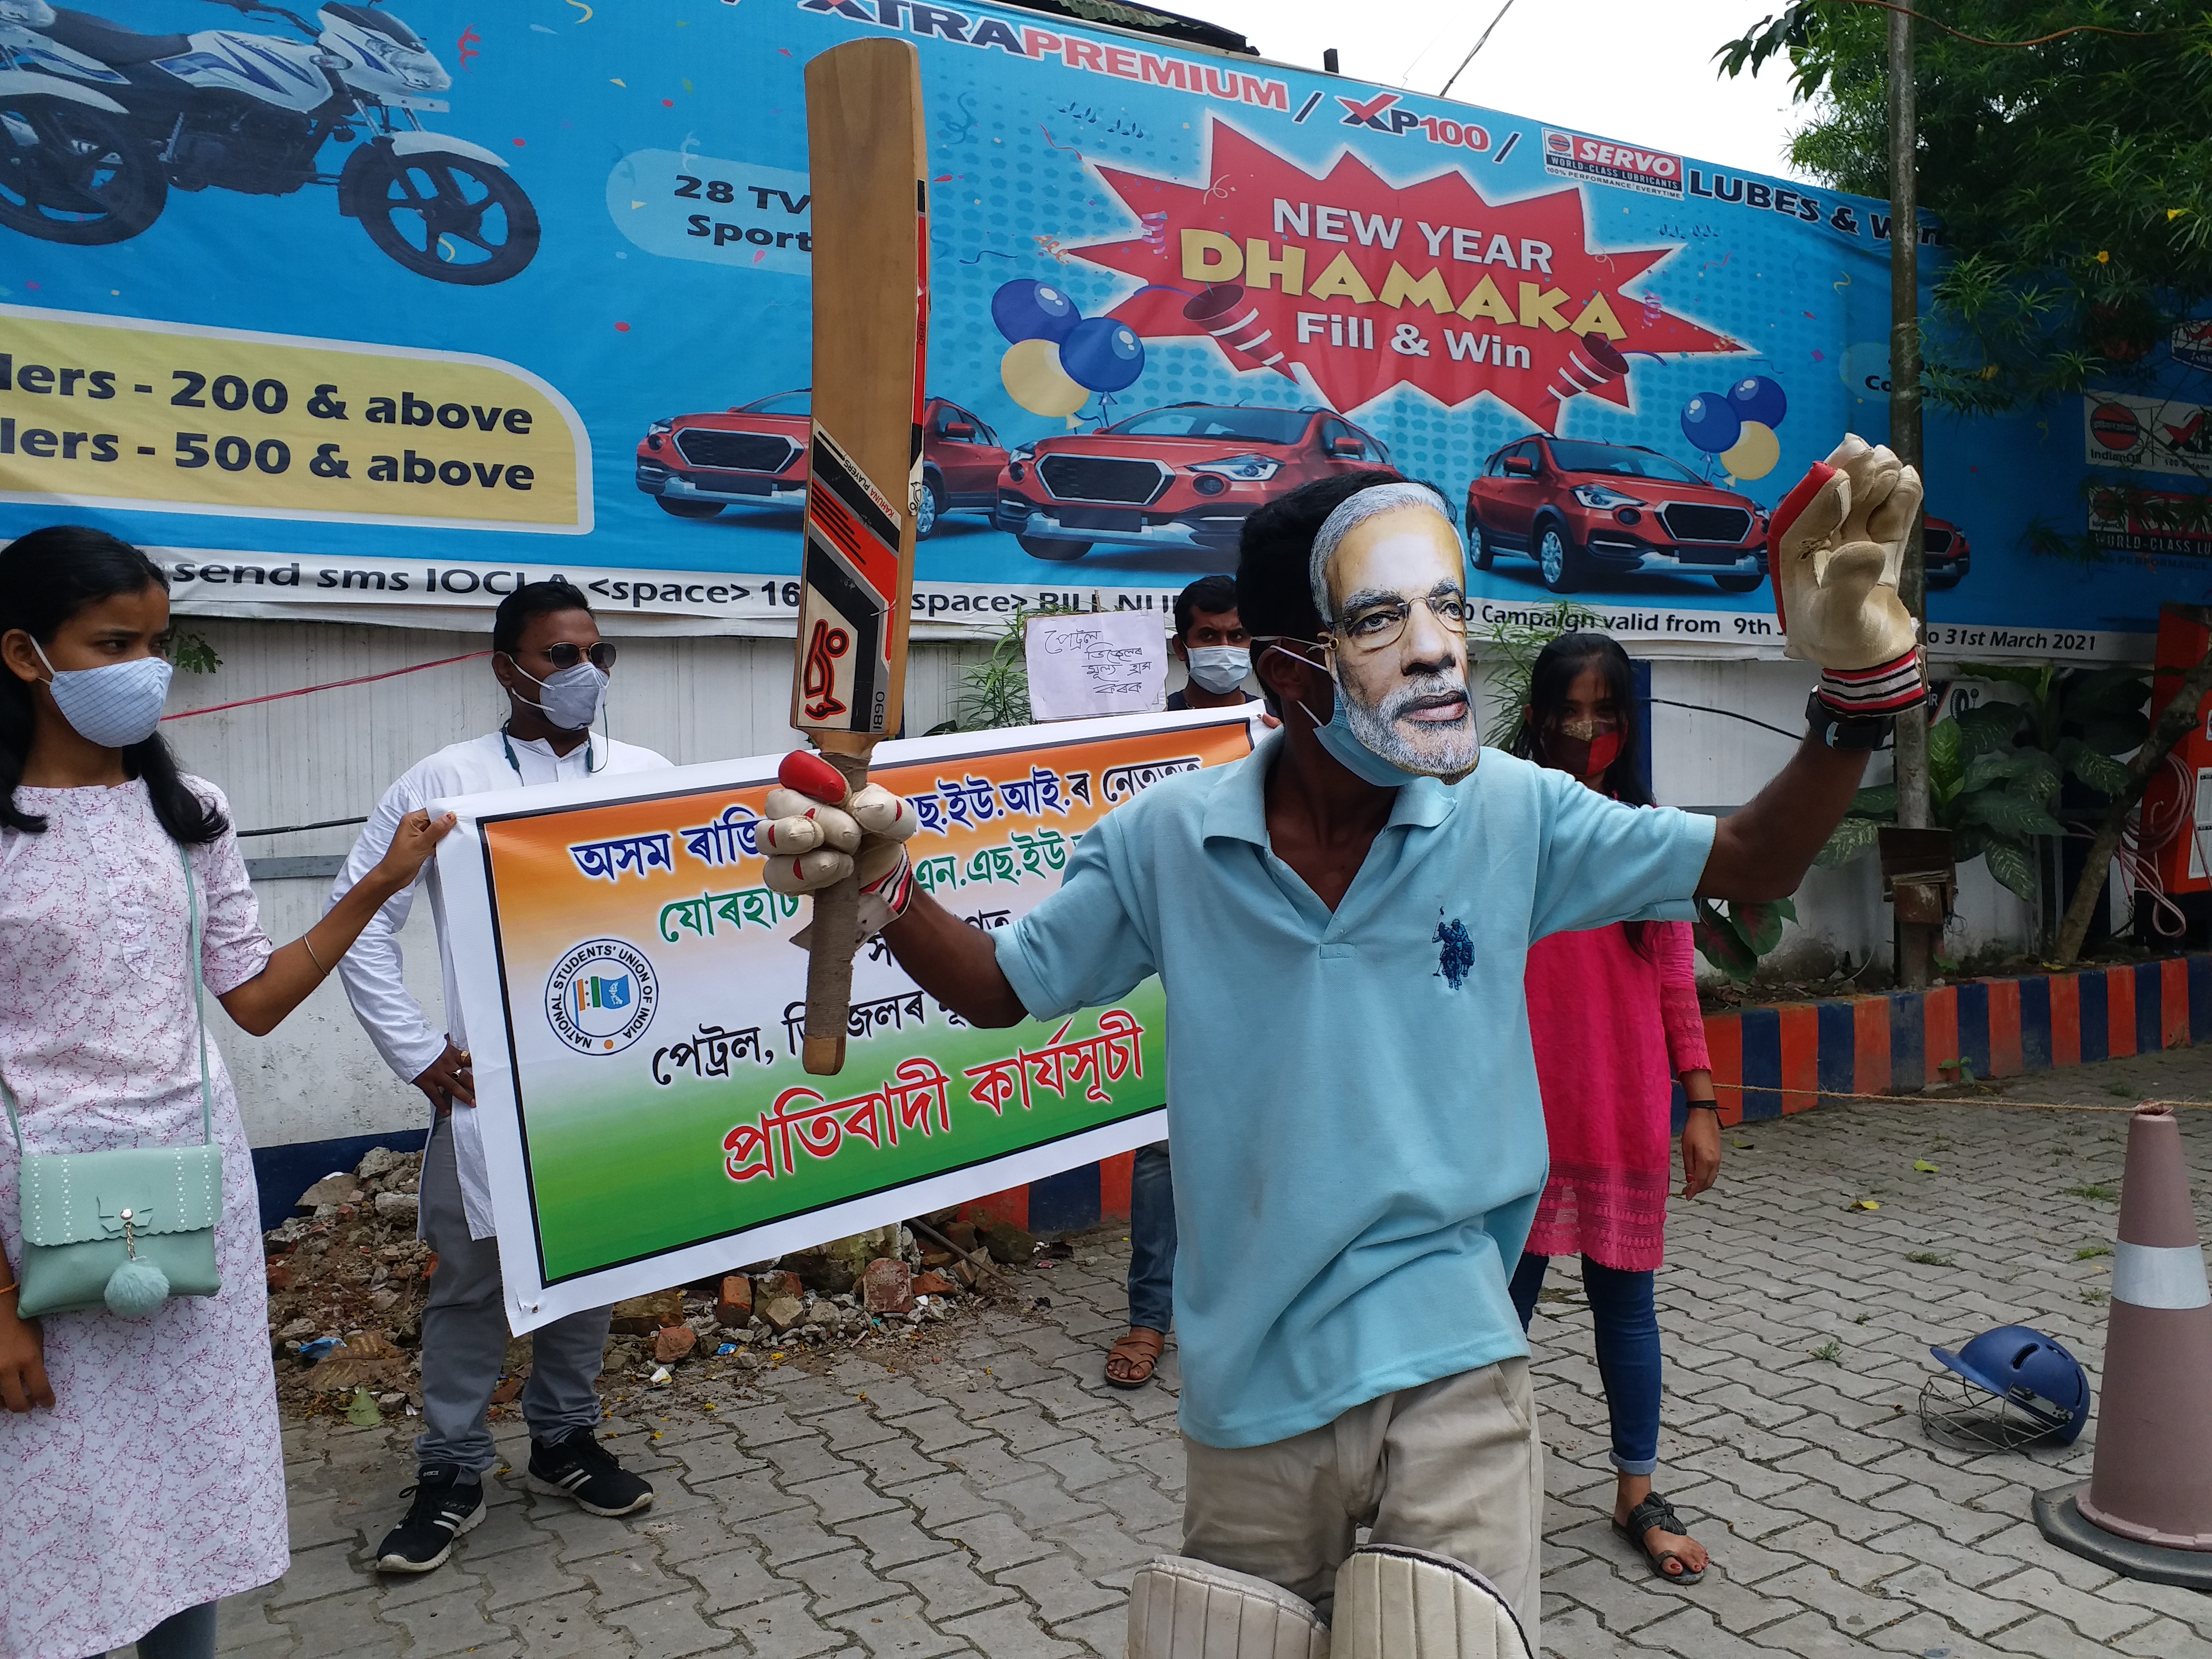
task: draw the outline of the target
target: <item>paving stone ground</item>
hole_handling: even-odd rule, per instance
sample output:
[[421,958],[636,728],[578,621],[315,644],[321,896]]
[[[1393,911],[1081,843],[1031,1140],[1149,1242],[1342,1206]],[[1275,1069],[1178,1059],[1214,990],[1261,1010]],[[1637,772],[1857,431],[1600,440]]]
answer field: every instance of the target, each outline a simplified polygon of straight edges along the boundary
[[[1660,1585],[1610,1527],[1606,1414],[1574,1271],[1559,1263],[1534,1330],[1548,1464],[1543,1641],[1549,1655],[1818,1659],[1863,1649],[1930,1659],[2106,1656],[2212,1659],[2212,1596],[2120,1578],[2044,1542],[2029,1519],[2031,1492],[2088,1473],[2095,1430],[2069,1450],[1968,1455],[1930,1444],[1914,1411],[1933,1342],[1953,1344],[1996,1322],[2028,1322],[2057,1335],[2097,1373],[2112,1238],[2126,1117],[1903,1101],[1842,1106],[1726,1132],[1723,1184],[1692,1204],[1676,1200],[1659,1295],[1668,1365],[1661,1481],[1716,1559],[1700,1587]],[[952,1356],[908,1377],[851,1357],[826,1378],[784,1369],[763,1376],[757,1401],[710,1413],[610,1419],[612,1443],[659,1489],[649,1515],[608,1522],[494,1478],[491,1515],[438,1573],[384,1582],[365,1571],[365,1552],[400,1513],[411,1469],[404,1432],[315,1424],[287,1431],[294,1565],[283,1582],[224,1604],[222,1651],[261,1659],[443,1655],[866,1659],[1120,1659],[1127,1579],[1144,1559],[1176,1547],[1183,1475],[1172,1351],[1156,1384],[1132,1395],[1102,1383],[1102,1351],[1125,1319],[1120,1233],[1078,1241],[1075,1259],[1034,1279],[1053,1305],[1034,1320],[994,1313]],[[2181,1051],[2020,1080],[2014,1097],[2115,1106],[2146,1096],[2212,1100],[2212,1051]],[[2212,1112],[2184,1118],[2200,1217],[2212,1232]],[[503,1425],[501,1449],[519,1467],[528,1453],[520,1423]]]

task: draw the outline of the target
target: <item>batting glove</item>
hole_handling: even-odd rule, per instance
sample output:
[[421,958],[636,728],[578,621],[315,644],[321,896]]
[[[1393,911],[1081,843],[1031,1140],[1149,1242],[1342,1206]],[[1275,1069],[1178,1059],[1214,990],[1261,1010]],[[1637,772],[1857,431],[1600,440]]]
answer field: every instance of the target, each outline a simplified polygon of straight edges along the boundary
[[1841,720],[1890,717],[1924,696],[1924,676],[1917,625],[1898,593],[1904,547],[1923,499],[1923,484],[1915,469],[1902,465],[1890,450],[1848,434],[1825,463],[1817,463],[1778,507],[1770,525],[1769,548],[1777,611],[1786,641],[1785,655],[1817,663],[1822,672],[1817,696]]
[[[778,769],[779,787],[769,793],[757,844],[767,858],[764,883],[775,890],[792,896],[811,893],[835,884],[857,869],[861,884],[856,946],[904,913],[914,894],[912,866],[904,844],[919,825],[913,803],[872,782],[848,793],[843,775],[816,753],[801,750],[787,756]],[[803,930],[794,942],[805,944],[808,930]]]

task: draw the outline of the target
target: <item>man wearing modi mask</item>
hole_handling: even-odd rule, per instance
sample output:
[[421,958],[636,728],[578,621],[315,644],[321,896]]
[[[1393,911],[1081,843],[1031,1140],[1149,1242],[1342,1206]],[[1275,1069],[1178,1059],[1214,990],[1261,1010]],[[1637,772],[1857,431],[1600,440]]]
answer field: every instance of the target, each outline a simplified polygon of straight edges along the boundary
[[[1131,1588],[1132,1659],[1377,1659],[1536,1651],[1542,1479],[1525,1341],[1507,1289],[1547,1176],[1547,1139],[1522,991],[1525,953],[1543,935],[1640,918],[1686,918],[1693,895],[1768,901],[1791,892],[1845,809],[1892,713],[1923,694],[1917,647],[1894,579],[1920,485],[1891,455],[1850,440],[1778,512],[1773,548],[1796,653],[1823,666],[1805,743],[1758,797],[1727,820],[1613,802],[1564,774],[1480,747],[1468,691],[1462,544],[1435,491],[1381,471],[1319,480],[1255,513],[1243,531],[1236,592],[1268,706],[1284,722],[1243,762],[1167,777],[1106,817],[1078,845],[1060,890],[1011,927],[984,936],[902,880],[893,801],[854,798],[858,854],[897,960],[927,991],[978,1026],[1069,1017],[1161,975],[1171,1030],[1237,1036],[1170,1044],[1166,1091],[1177,1170],[1176,1303],[1188,1474],[1183,1553],[1140,1569]],[[806,852],[817,832],[772,809],[770,882],[802,891],[852,867],[848,854]]]

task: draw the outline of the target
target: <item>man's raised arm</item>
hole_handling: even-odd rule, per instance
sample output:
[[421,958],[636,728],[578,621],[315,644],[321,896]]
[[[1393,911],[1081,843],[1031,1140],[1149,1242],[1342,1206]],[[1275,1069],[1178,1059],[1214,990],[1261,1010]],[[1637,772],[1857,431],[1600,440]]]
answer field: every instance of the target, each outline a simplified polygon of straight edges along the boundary
[[1869,751],[1830,748],[1816,737],[1808,737],[1789,763],[1748,804],[1718,823],[1713,845],[1697,890],[1698,896],[1767,902],[1792,894],[1850,804],[1864,771]]
[[1769,529],[1770,569],[1790,656],[1816,663],[1823,671],[1807,711],[1813,729],[1791,761],[1749,804],[1720,823],[1698,891],[1702,896],[1759,902],[1792,893],[1851,802],[1871,750],[1888,735],[1896,714],[1922,701],[1925,684],[1915,623],[1901,602],[1897,586],[1904,547],[1922,502],[1921,480],[1887,450],[1848,435],[1825,463],[1817,464],[1778,506]]

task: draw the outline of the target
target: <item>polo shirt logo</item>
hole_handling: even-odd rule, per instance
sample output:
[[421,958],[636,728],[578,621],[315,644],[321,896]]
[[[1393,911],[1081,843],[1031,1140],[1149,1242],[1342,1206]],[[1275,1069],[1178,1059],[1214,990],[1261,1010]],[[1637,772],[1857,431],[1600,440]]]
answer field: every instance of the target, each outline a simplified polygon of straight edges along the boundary
[[1455,919],[1439,921],[1432,938],[1440,944],[1438,973],[1454,991],[1462,988],[1473,965],[1474,949],[1470,937],[1462,921]]

